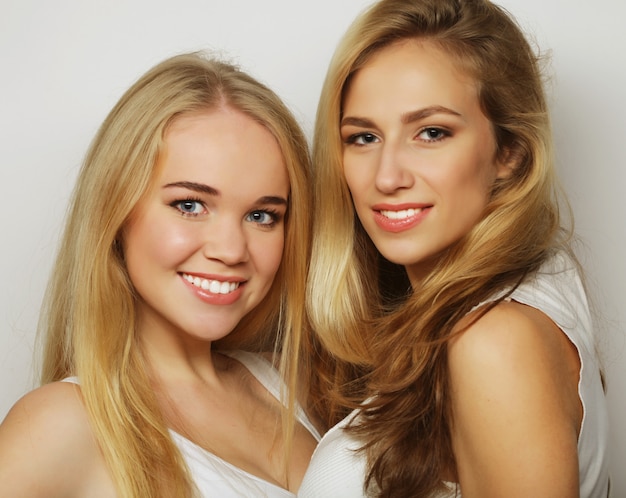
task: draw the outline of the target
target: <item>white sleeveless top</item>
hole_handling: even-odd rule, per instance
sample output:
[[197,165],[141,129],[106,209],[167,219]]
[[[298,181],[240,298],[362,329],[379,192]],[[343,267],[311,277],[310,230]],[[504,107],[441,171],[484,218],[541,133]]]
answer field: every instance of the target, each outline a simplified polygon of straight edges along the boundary
[[[177,433],[170,430],[172,438],[182,454],[201,497],[238,498],[295,498],[294,494],[279,486],[266,481],[235,466],[213,454]],[[242,351],[219,351],[238,361],[245,366],[256,379],[277,399],[282,402],[280,391],[283,384],[279,374],[269,361],[259,355]],[[296,412],[297,419],[319,442],[321,437],[302,409],[298,406]],[[63,380],[67,382],[79,383],[76,377]]]
[[[583,418],[578,441],[580,498],[606,498],[608,491],[608,419],[604,393],[601,383],[590,314],[583,286],[573,263],[565,254],[560,253],[545,263],[535,275],[528,278],[511,294],[510,299],[539,309],[553,320],[568,337],[578,350],[581,366],[579,377],[579,395],[583,409]],[[366,472],[366,463],[364,453],[355,451],[362,445],[356,438],[343,430],[353,417],[359,416],[356,409],[353,413],[326,433],[312,456],[311,462],[298,493],[298,498],[357,498],[365,496],[363,488]],[[448,498],[461,496],[455,484],[445,483],[450,491],[431,498]],[[506,290],[491,297],[490,301],[505,295]]]

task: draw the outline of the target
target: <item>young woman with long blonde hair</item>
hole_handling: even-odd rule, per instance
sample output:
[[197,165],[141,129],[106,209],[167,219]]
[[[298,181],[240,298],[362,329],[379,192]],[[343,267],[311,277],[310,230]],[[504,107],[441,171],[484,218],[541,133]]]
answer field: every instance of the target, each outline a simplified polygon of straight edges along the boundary
[[356,410],[327,433],[316,450],[300,491],[300,497],[449,497],[607,497],[607,418],[602,382],[586,298],[570,246],[571,231],[565,228],[555,175],[549,115],[537,56],[511,15],[488,0],[380,0],[355,21],[339,45],[328,70],[319,105],[314,143],[315,213],[308,305],[313,327],[324,348],[364,376],[328,375],[335,413],[350,406]]
[[[301,331],[305,324],[303,305],[310,236],[309,155],[306,140],[288,109],[271,90],[234,66],[194,53],[170,58],[152,68],[125,93],[102,124],[79,174],[41,317],[41,331],[45,344],[41,386],[17,402],[0,427],[0,495],[18,497],[89,496],[93,497],[294,496],[318,436],[297,403],[296,369]],[[266,356],[244,351],[278,352],[283,381]]]

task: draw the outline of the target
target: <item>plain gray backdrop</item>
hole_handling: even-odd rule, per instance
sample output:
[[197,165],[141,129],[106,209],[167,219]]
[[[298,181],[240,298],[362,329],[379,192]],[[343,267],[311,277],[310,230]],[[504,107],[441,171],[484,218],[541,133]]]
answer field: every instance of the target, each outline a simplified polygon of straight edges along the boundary
[[[57,243],[68,199],[81,160],[96,129],[124,90],[147,69],[164,58],[183,51],[209,49],[230,59],[275,89],[290,106],[310,136],[321,83],[334,46],[353,17],[371,2],[367,0],[261,0],[177,0],[110,0],[106,2],[91,0],[0,0],[0,187],[1,191],[0,296],[0,420],[23,393],[34,386],[33,349],[38,311]],[[611,422],[611,454],[613,465],[613,497],[626,497],[626,428],[626,365],[624,332],[626,321],[626,266],[622,252],[626,244],[626,94],[626,31],[621,24],[626,17],[626,2],[615,0],[500,0],[552,59],[547,69],[559,171],[573,206],[582,243],[578,253],[585,266],[591,294],[598,316],[598,342],[606,366]]]

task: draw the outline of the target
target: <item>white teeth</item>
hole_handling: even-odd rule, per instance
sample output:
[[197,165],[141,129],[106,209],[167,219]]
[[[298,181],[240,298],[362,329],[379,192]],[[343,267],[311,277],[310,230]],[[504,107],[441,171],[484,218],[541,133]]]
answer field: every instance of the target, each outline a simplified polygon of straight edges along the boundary
[[238,288],[239,284],[238,282],[232,282],[204,279],[196,276],[196,277],[183,273],[183,278],[195,286],[214,294],[228,294]]
[[211,280],[210,283],[209,288],[208,290],[212,293],[216,293],[214,294],[220,293],[221,285],[221,283],[215,280]]
[[379,212],[384,216],[390,219],[405,219],[414,216],[418,213],[422,211],[421,207],[417,209],[411,208],[407,209],[398,211],[382,210]]

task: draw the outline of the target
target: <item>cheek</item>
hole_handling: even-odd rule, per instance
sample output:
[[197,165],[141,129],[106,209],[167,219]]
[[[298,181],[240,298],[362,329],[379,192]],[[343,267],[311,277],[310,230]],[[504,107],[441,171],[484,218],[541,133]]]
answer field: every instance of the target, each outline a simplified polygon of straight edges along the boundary
[[257,268],[267,279],[272,280],[277,272],[282,260],[284,247],[284,231],[282,230],[278,233],[273,233],[267,239],[258,241],[254,246],[254,256]]
[[353,152],[346,149],[342,155],[342,168],[341,172],[347,183],[352,183],[355,178],[355,174],[358,168],[359,162],[360,162]]
[[371,182],[370,181],[367,168],[360,167],[353,161],[344,161],[343,175],[348,188],[352,196],[353,200],[358,201],[364,193]]
[[448,181],[441,181],[442,189],[440,191],[446,198],[446,203],[449,207],[450,225],[459,227],[463,232],[469,231],[473,226],[479,222],[483,215],[485,208],[489,201],[491,185],[484,175],[484,171],[474,169],[463,175],[458,175],[453,178],[448,178]]
[[165,223],[150,219],[146,217],[136,223],[127,230],[125,238],[125,256],[129,267],[133,264],[140,266],[155,264],[154,265],[165,267],[179,263],[182,258],[186,257],[195,244],[196,237],[192,231],[174,223]]

